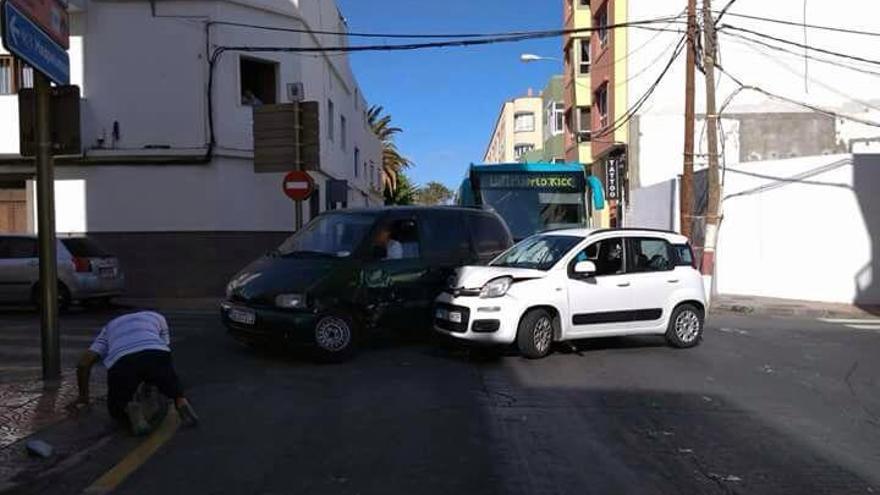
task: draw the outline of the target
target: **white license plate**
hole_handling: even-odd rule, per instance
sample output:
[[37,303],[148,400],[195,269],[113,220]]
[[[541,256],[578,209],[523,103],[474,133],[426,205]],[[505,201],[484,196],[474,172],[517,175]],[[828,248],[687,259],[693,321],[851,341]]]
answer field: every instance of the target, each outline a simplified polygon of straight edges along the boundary
[[255,313],[248,311],[241,310],[235,309],[231,309],[228,313],[229,319],[237,323],[248,325],[252,325],[255,323],[256,317]]
[[454,323],[462,323],[462,313],[456,311],[453,311],[449,312],[448,317],[449,321],[453,322]]

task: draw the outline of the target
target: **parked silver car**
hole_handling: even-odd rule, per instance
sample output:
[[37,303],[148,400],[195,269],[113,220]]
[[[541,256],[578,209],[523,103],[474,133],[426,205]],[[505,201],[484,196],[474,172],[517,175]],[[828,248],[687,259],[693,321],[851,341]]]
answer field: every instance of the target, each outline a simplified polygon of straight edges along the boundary
[[[59,281],[59,305],[66,308],[73,300],[82,302],[95,300],[106,301],[123,293],[124,285],[124,277],[117,258],[107,252],[91,239],[86,237],[60,237],[57,242],[58,277]],[[39,298],[38,291],[39,273],[38,238],[32,235],[7,234],[0,236],[0,303],[37,303]]]

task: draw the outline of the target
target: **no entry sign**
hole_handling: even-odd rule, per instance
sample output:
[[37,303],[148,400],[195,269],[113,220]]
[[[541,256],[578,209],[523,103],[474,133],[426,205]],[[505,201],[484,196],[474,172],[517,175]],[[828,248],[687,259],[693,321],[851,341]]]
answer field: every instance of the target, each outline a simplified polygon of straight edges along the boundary
[[307,172],[303,171],[294,171],[289,173],[284,177],[283,186],[284,193],[294,201],[302,201],[308,199],[311,195],[315,186],[314,182]]

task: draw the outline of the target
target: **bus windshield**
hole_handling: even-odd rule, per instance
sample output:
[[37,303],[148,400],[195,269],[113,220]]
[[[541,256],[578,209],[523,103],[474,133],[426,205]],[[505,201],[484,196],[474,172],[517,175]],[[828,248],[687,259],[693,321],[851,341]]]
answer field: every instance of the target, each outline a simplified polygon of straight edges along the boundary
[[515,239],[523,239],[539,232],[555,229],[583,227],[585,219],[585,192],[556,192],[544,189],[483,189],[481,193],[482,204],[492,207],[507,223]]

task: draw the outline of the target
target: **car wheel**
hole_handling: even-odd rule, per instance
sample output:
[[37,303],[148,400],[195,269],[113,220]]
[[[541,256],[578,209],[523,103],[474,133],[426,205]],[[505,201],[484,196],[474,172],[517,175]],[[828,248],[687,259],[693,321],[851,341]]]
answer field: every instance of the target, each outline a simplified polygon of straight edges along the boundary
[[704,323],[704,316],[703,311],[694,305],[690,304],[683,304],[675,308],[670,318],[666,334],[667,341],[671,346],[679,348],[687,348],[695,346],[700,342],[702,335]]
[[324,361],[337,362],[346,360],[353,356],[356,345],[356,334],[355,327],[351,318],[340,313],[331,313],[320,316],[314,328],[314,341],[320,359]]
[[527,312],[520,322],[517,335],[517,345],[520,352],[525,358],[534,359],[542,358],[549,354],[553,339],[553,315],[547,311],[540,308]]
[[[59,282],[58,285],[58,307],[59,311],[66,311],[69,309],[72,302],[70,291],[63,283]],[[38,308],[41,308],[41,302],[40,287],[39,285],[35,285],[31,295],[32,304]]]

